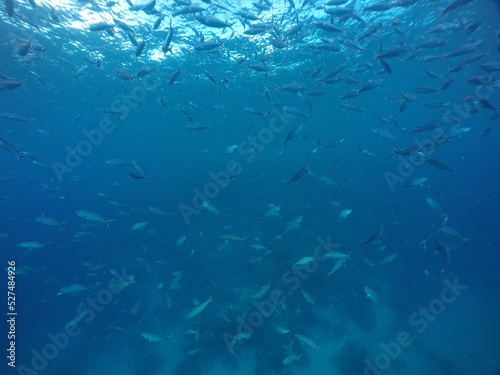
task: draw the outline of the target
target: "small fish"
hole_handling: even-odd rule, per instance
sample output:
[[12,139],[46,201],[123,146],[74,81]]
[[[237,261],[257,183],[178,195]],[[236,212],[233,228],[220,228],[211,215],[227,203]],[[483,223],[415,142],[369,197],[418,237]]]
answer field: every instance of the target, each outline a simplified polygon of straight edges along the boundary
[[29,241],[27,242],[23,242],[16,244],[16,246],[28,249],[38,249],[43,248],[49,246],[52,242],[52,241],[46,244],[43,244],[37,241]]
[[130,230],[138,230],[144,228],[146,225],[147,227],[148,222],[139,222],[135,224],[130,228],[128,229]]
[[200,314],[207,306],[211,301],[212,303],[212,296],[210,296],[208,300],[204,302],[197,306],[193,309],[187,314],[186,313],[185,319],[190,319]]
[[159,336],[151,333],[146,332],[142,332],[144,333],[141,333],[141,336],[147,340],[148,340],[149,343],[154,342],[159,342],[167,340],[170,340],[173,335],[166,337]]
[[261,222],[266,219],[267,219],[279,216],[279,212],[281,208],[281,205],[271,205],[271,206],[261,218],[259,218]]
[[288,365],[294,362],[295,361],[299,361],[301,356],[304,354],[302,354],[298,356],[293,354],[288,356],[283,359],[283,365]]
[[437,201],[429,197],[427,197],[426,200],[427,204],[433,209],[438,212],[442,214],[442,210],[441,207]]
[[414,187],[421,186],[429,179],[426,177],[417,177],[412,180],[404,185],[404,187]]
[[219,216],[221,219],[222,221],[227,215],[220,214],[220,212],[217,208],[207,201],[203,201],[203,207],[207,209],[207,210],[215,215]]
[[343,253],[343,252],[334,251],[332,252],[328,252],[324,255],[327,257],[335,259],[346,258],[350,260],[350,254]]
[[83,286],[78,284],[71,284],[70,286],[64,287],[61,288],[57,295],[59,296],[65,294],[77,294],[85,290],[88,290],[93,287],[93,285],[88,287]]
[[290,180],[285,181],[285,183],[284,188],[288,186],[289,184],[294,182],[300,179],[306,175],[309,172],[308,167],[304,167],[294,174],[290,179]]
[[46,216],[42,214],[41,216],[35,218],[35,221],[42,224],[55,227],[60,230],[66,230],[65,225],[66,225],[68,221],[62,222],[59,220]]
[[270,288],[271,282],[270,280],[270,282],[261,288],[260,290],[253,294],[251,296],[252,299],[256,299],[261,297],[265,295]]
[[307,265],[313,261],[316,258],[308,256],[310,257],[304,257],[299,260],[298,261],[294,263],[293,267],[295,267],[303,265]]
[[107,228],[111,229],[109,225],[110,222],[114,221],[114,219],[110,220],[105,219],[99,215],[88,211],[80,210],[75,213],[80,217],[89,221],[100,222],[104,223],[109,227]]
[[294,83],[287,84],[280,87],[276,85],[274,85],[277,90],[275,95],[279,95],[281,91],[285,91],[293,93],[298,93],[306,90],[305,85],[301,84],[302,83],[292,82]]
[[301,290],[302,294],[307,302],[313,305],[317,305],[316,304],[314,300],[310,294],[306,292],[302,287]]
[[179,237],[176,242],[176,247],[178,247],[184,244],[187,237],[188,236],[184,235],[180,237]]
[[30,123],[34,121],[36,119],[32,118],[27,118],[16,113],[0,113],[0,117],[1,116],[9,120],[16,122],[28,122]]
[[294,229],[299,228],[303,217],[304,216],[300,215],[288,223],[285,228],[280,235],[279,235],[275,238],[281,239],[285,234]]
[[444,170],[449,172],[452,173],[457,170],[455,169],[453,169],[438,160],[432,159],[426,159],[426,163],[427,163],[438,169]]
[[321,351],[325,351],[324,350],[319,348],[312,340],[305,336],[298,334],[296,334],[295,337],[304,344],[306,344],[321,352]]
[[170,218],[173,222],[174,220],[172,217],[175,213],[168,213],[161,209],[157,207],[152,206],[148,206],[149,211],[156,214],[170,217]]
[[395,253],[393,253],[389,255],[383,258],[383,259],[376,263],[368,263],[372,266],[376,266],[381,265],[392,262],[397,256],[399,254]]
[[449,215],[443,214],[440,220],[436,223],[432,229],[423,241],[420,242],[420,245],[422,245],[425,247],[427,241],[435,235],[439,233],[446,224],[449,217]]
[[119,79],[124,80],[130,80],[132,85],[134,85],[134,79],[137,77],[134,75],[130,74],[127,70],[123,69],[115,69],[114,73]]
[[289,329],[286,328],[278,325],[279,326],[275,325],[274,324],[275,329],[280,333],[282,334],[286,334],[286,333],[290,332]]
[[332,268],[328,274],[326,275],[328,276],[334,273],[344,265],[348,259],[351,259],[348,257],[340,257],[342,258],[338,258],[338,259],[334,264]]
[[247,237],[244,237],[244,238],[234,235],[228,234],[225,234],[220,236],[220,238],[224,240],[244,241],[246,241]]
[[464,242],[466,242],[470,240],[470,238],[465,238],[453,228],[446,226],[445,226],[441,228],[441,231],[446,234],[457,238],[463,241]]
[[141,175],[137,175],[131,172],[129,172],[129,174],[132,178],[137,179],[144,179],[148,184],[151,177],[152,176],[149,176],[145,168],[138,162],[132,159],[131,164],[140,174]]
[[339,214],[339,219],[346,219],[348,215],[352,212],[352,209],[346,209],[342,210]]
[[439,241],[436,239],[434,239],[436,249],[440,254],[442,258],[443,264],[442,268],[436,272],[435,276],[437,276],[446,271],[449,264],[450,258],[448,248]]
[[370,287],[366,286],[364,288],[366,295],[367,298],[373,302],[381,307],[385,307],[380,301],[379,297],[378,296]]
[[126,166],[132,166],[132,161],[125,161],[118,159],[111,159],[111,160],[104,161],[107,165],[119,167]]

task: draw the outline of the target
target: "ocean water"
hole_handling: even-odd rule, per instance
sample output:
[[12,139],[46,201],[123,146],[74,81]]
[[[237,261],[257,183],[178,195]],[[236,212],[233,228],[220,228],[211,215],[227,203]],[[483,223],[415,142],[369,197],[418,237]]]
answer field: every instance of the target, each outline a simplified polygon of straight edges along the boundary
[[[339,4],[337,9],[350,9],[345,17],[334,16],[328,1],[200,1],[203,13],[174,15],[186,9],[182,2],[157,1],[153,8],[133,11],[127,2],[37,1],[33,4],[15,1],[12,18],[6,1],[1,11],[0,114],[0,246],[2,306],[2,374],[121,374],[242,374],[406,374],[458,375],[500,374],[498,240],[499,217],[498,158],[500,103],[500,3],[490,0],[389,2],[386,10],[370,11],[375,2],[361,1]],[[209,15],[233,27],[215,28],[200,23]],[[344,31],[327,32],[317,22],[331,22]],[[171,53],[160,50],[171,31]],[[138,57],[133,39],[146,43]],[[98,22],[107,23],[106,30],[90,31]],[[157,29],[152,26],[161,14],[166,17]],[[144,66],[151,67],[148,75],[136,76]]]

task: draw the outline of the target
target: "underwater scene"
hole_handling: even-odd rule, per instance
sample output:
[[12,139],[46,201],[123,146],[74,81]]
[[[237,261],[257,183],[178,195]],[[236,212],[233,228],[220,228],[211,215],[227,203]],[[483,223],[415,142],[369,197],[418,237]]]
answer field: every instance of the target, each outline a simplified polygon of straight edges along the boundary
[[500,254],[500,187],[500,1],[490,0],[190,0],[4,0],[0,8],[0,211],[1,374],[46,375],[500,375]]

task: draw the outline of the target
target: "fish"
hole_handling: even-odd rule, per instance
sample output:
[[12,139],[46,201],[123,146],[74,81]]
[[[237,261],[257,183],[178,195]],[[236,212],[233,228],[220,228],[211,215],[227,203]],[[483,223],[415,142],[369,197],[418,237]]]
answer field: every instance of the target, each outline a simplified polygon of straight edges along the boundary
[[195,14],[195,19],[199,22],[208,27],[217,28],[228,28],[232,29],[232,25],[234,25],[234,23],[230,24],[217,18],[216,17],[207,15],[207,16],[197,14],[196,16]]
[[289,222],[286,226],[282,233],[275,238],[280,239],[282,239],[283,236],[291,230],[299,228],[303,217],[304,216],[300,215]]
[[385,307],[381,302],[378,295],[369,287],[365,285],[364,290],[367,298],[376,304],[381,307]]
[[187,238],[187,235],[184,235],[180,237],[176,240],[176,247],[178,247],[184,244]]
[[404,185],[404,187],[414,187],[421,186],[429,179],[426,177],[416,177]]
[[439,23],[444,17],[447,14],[453,10],[457,9],[470,3],[475,0],[452,0],[441,12],[438,18],[437,22]]
[[439,233],[446,224],[448,220],[449,216],[450,215],[443,214],[440,220],[436,223],[432,229],[423,241],[420,242],[420,245],[425,247],[427,241],[435,235]]
[[114,73],[116,77],[117,77],[122,80],[130,80],[132,85],[133,87],[134,85],[134,79],[137,77],[134,75],[130,74],[127,70],[123,69],[115,69]]
[[257,218],[262,222],[267,219],[279,216],[279,212],[281,208],[281,205],[269,205],[271,206],[261,218]]
[[203,201],[203,207],[205,208],[210,212],[217,216],[219,216],[222,220],[228,215],[225,215],[221,214],[219,210],[217,208],[207,201]]
[[320,352],[324,351],[324,350],[320,348],[309,338],[303,335],[297,334],[295,334],[295,337],[302,343],[308,345],[317,350]]
[[137,222],[139,223],[135,223],[131,228],[128,229],[131,230],[136,230],[143,229],[146,225],[147,227],[148,222]]
[[330,258],[335,259],[346,258],[350,260],[350,254],[347,254],[342,252],[336,251],[331,251],[333,252],[329,252],[325,253],[325,256]]
[[306,88],[304,84],[296,82],[291,82],[293,83],[283,85],[283,86],[274,85],[277,91],[276,90],[276,95],[279,95],[282,91],[286,91],[292,93],[298,93],[306,90]]
[[295,361],[300,361],[300,358],[303,354],[296,356],[298,355],[291,354],[293,355],[289,355],[282,360],[283,365],[289,365]]
[[89,211],[79,210],[75,212],[78,216],[86,220],[96,222],[100,222],[105,223],[108,227],[110,230],[111,228],[109,225],[110,222],[115,221],[115,219],[107,220],[102,217],[99,215]]
[[[0,90],[6,91],[10,91],[15,89],[19,87],[26,89],[26,88],[25,84],[26,80],[19,81],[11,79],[6,79],[4,80],[0,80]],[[9,1],[13,1],[11,0],[6,0]]]
[[152,176],[149,176],[145,168],[138,162],[134,160],[131,160],[131,164],[140,174],[141,175],[137,175],[131,172],[129,172],[129,176],[130,176],[134,179],[144,179],[148,184],[151,177]]
[[307,302],[313,305],[317,305],[316,304],[314,300],[310,294],[306,292],[302,287],[301,290],[302,294]]
[[442,268],[437,271],[435,275],[436,276],[437,276],[447,271],[447,268],[449,264],[450,258],[449,252],[447,247],[440,242],[439,240],[435,239],[434,238],[435,248],[437,252],[439,252],[442,258],[442,264],[443,262]]
[[192,309],[189,313],[185,315],[184,319],[190,319],[198,315],[207,307],[210,302],[212,302],[212,296],[210,296],[209,299]]
[[304,257],[299,260],[293,264],[293,267],[295,267],[303,265],[307,265],[313,261],[314,261],[315,258],[313,257],[307,256],[309,257]]
[[91,289],[94,285],[87,287],[77,284],[72,284],[66,287],[62,287],[57,294],[58,296],[66,294],[78,294],[83,291]]
[[142,332],[141,335],[144,338],[150,343],[153,342],[159,342],[169,340],[173,337],[173,334],[167,337],[161,336],[147,332]]
[[346,209],[342,210],[339,214],[339,219],[346,219],[347,217],[352,211],[351,209]]
[[35,218],[35,221],[41,224],[42,224],[55,227],[60,230],[66,230],[65,225],[69,222],[67,221],[63,222],[59,220],[46,216],[42,214],[42,215],[39,216]]
[[398,47],[393,47],[382,51],[378,54],[376,56],[376,60],[381,59],[379,58],[385,59],[398,57],[407,52],[408,48],[405,46],[396,46]]
[[334,264],[332,268],[327,275],[328,276],[334,273],[343,266],[344,266],[347,260],[350,259],[348,256],[344,257],[336,258],[338,259]]
[[378,230],[367,239],[361,242],[360,246],[361,246],[374,241],[379,238],[383,231],[383,223],[379,223]]
[[308,173],[309,173],[309,167],[304,167],[294,174],[289,180],[285,180],[284,182],[285,182],[284,188],[286,188],[289,184],[297,181],[303,177]]
[[173,53],[172,51],[172,47],[170,46],[173,38],[173,33],[172,20],[170,17],[170,23],[169,30],[163,43],[161,49],[164,54],[165,54],[168,52]]
[[219,47],[224,47],[224,43],[228,40],[224,40],[220,42],[215,42],[211,41],[201,42],[194,46],[194,49],[198,51],[209,51]]
[[43,244],[37,241],[26,241],[28,242],[23,242],[16,244],[16,246],[32,250],[33,249],[39,249],[50,246],[50,245],[52,242],[51,240],[48,244]]
[[437,201],[427,196],[426,201],[431,208],[438,212],[442,214],[442,210],[441,207]]
[[274,325],[274,326],[276,330],[277,331],[282,334],[286,334],[286,333],[290,332],[289,329],[286,328],[282,326],[276,325]]
[[283,142],[284,142],[286,148],[287,143],[291,140],[295,138],[302,128],[302,125],[298,125],[289,132]]
[[447,226],[443,226],[441,229],[442,232],[446,234],[457,238],[463,241],[464,242],[466,242],[470,240],[470,238],[466,238],[459,234],[456,230],[452,228]]
[[427,163],[438,169],[444,170],[454,174],[452,173],[458,169],[453,169],[438,160],[432,159],[426,159],[426,163]]
[[221,239],[226,240],[242,241],[246,241],[247,237],[244,237],[244,238],[234,235],[228,234],[224,234],[220,236]]
[[168,84],[170,86],[172,86],[176,81],[178,77],[182,71],[182,66],[180,66],[177,70],[172,73],[169,79]]
[[253,299],[257,299],[260,298],[265,295],[270,288],[271,282],[271,280],[269,283],[264,286],[258,291],[251,295],[252,300]]
[[393,253],[391,254],[386,256],[382,259],[379,261],[375,263],[368,263],[372,266],[376,266],[385,264],[390,263],[398,256],[398,253]]
[[244,107],[243,109],[247,112],[255,115],[262,116],[264,119],[267,116],[267,115],[268,114],[264,113],[257,108],[255,107]]
[[359,145],[357,148],[357,150],[368,157],[376,159],[379,159],[383,156],[374,153],[373,151],[361,148]]
[[160,208],[152,206],[148,206],[149,211],[156,214],[166,216],[168,216],[173,222],[174,220],[172,216],[176,214],[174,213],[168,213]]
[[30,123],[34,121],[36,119],[32,118],[27,118],[18,114],[19,113],[0,113],[0,117],[1,116],[9,120],[16,122],[25,122]]
[[22,154],[20,150],[19,150],[9,142],[7,140],[0,136],[0,148],[1,148],[6,151],[9,152],[16,154],[19,162]]

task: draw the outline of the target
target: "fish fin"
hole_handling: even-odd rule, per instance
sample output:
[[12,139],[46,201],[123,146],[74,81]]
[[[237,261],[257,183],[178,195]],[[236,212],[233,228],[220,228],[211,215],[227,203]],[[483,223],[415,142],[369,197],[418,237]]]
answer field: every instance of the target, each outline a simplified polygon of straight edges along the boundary
[[109,222],[112,222],[116,220],[117,219],[109,219],[111,220],[106,220],[105,222],[108,228],[111,230],[111,228],[109,224]]

